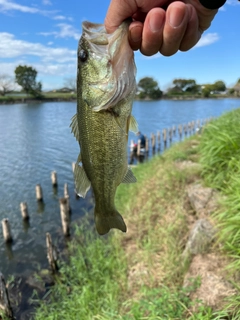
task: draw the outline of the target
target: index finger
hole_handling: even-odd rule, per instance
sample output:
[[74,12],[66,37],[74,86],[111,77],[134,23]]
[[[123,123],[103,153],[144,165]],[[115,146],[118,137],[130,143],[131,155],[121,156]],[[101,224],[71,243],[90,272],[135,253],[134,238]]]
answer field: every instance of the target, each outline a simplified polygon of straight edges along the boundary
[[104,24],[107,32],[110,33],[114,32],[120,25],[124,20],[130,17],[136,12],[138,8],[137,9],[136,1],[116,0],[112,0],[108,9],[105,20]]

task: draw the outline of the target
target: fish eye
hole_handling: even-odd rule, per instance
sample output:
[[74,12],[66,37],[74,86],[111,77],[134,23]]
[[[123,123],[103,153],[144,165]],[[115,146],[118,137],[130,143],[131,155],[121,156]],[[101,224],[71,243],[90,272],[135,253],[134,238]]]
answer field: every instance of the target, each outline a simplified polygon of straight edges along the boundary
[[82,49],[79,51],[79,55],[78,56],[81,62],[85,62],[87,60],[88,56],[88,52],[86,50]]

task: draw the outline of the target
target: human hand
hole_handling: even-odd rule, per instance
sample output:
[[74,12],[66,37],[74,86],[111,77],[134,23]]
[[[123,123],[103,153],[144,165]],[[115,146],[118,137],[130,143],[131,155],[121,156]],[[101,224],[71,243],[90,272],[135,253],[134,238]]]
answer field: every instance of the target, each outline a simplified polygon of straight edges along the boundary
[[210,27],[212,21],[218,10],[211,10],[206,8],[197,0],[176,1],[160,0],[112,0],[109,7],[105,20],[105,26],[108,33],[112,33],[125,19],[131,17],[133,20],[129,27],[129,42],[133,50],[140,50],[144,55],[149,56],[153,55],[158,52],[166,56],[174,55],[179,50],[186,51],[192,48],[199,40],[203,32]]

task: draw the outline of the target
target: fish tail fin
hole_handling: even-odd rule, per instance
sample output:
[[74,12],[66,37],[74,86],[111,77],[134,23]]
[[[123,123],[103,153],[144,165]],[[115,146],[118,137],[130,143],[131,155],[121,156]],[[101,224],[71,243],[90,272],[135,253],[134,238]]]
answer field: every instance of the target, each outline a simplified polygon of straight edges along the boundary
[[94,213],[97,232],[101,235],[108,233],[111,228],[115,228],[121,230],[122,232],[126,232],[127,230],[126,225],[120,213],[115,209],[112,213],[108,215],[104,215],[99,212],[95,209],[95,213]]

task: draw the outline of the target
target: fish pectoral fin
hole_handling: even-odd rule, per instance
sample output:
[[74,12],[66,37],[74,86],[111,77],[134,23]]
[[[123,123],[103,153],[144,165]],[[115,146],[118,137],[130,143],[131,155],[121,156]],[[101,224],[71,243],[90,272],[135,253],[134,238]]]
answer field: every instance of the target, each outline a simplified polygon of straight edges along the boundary
[[77,141],[79,142],[79,131],[78,127],[77,114],[76,114],[72,117],[71,121],[72,119],[70,126],[72,130],[71,131],[74,135]]
[[131,168],[128,168],[127,172],[122,181],[122,183],[136,183],[137,181],[137,180],[132,171]]
[[76,193],[81,197],[85,198],[86,194],[90,188],[91,184],[90,180],[89,180],[83,167],[77,164],[75,166],[74,173],[75,181]]
[[130,119],[129,130],[135,133],[139,132],[138,131],[138,124],[136,120],[132,114],[130,117]]
[[123,128],[121,127],[118,117],[115,117],[114,115],[114,121],[115,121],[117,125],[123,133],[124,134],[127,136],[127,135]]

